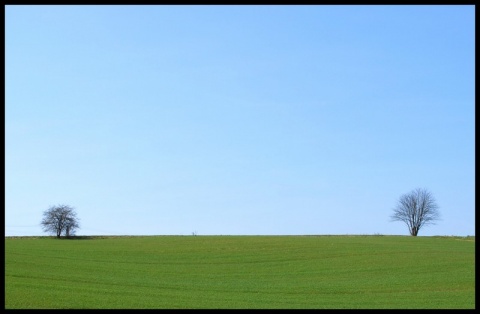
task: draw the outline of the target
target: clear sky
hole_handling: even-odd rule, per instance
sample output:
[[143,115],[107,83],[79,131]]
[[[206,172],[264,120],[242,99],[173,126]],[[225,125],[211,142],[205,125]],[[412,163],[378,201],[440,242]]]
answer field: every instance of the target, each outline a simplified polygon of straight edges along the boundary
[[295,6],[164,6],[30,6],[6,5],[5,10],[5,235],[45,235],[40,226],[43,211],[55,204],[74,206],[80,219],[79,235],[204,235],[409,234],[406,224],[389,221],[400,196],[418,187],[428,189],[436,199],[442,220],[420,230],[419,235],[475,235],[475,50],[475,9],[474,5],[410,6]]

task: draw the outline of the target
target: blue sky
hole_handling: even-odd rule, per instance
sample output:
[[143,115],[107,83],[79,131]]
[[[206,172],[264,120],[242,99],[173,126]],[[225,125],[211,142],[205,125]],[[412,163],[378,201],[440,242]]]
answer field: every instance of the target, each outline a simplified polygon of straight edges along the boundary
[[420,230],[419,235],[475,235],[474,44],[475,9],[473,5],[413,6],[205,6],[16,6],[5,6],[5,235],[43,235],[40,225],[43,211],[56,203],[74,206],[80,219],[80,235],[221,235],[383,234],[408,235],[406,224],[389,221],[399,197],[417,187],[427,188],[436,198],[442,220]]

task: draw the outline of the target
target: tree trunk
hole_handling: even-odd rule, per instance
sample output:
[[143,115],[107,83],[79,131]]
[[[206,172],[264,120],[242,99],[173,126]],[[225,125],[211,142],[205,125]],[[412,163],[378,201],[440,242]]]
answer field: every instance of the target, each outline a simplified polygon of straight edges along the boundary
[[418,232],[418,228],[416,227],[412,227],[412,230],[411,235],[413,236],[417,236]]

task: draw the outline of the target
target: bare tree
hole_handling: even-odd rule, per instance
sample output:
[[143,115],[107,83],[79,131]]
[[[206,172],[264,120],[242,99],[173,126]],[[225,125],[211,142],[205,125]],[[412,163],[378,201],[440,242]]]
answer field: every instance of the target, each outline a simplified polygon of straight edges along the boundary
[[66,219],[65,228],[65,234],[67,238],[71,236],[74,236],[75,234],[76,229],[79,228],[79,224],[78,219],[74,216],[76,216],[74,212],[73,215],[73,217],[69,217]]
[[58,205],[56,206],[52,206],[43,213],[43,218],[41,224],[45,232],[49,232],[55,234],[59,239],[64,231],[67,238],[68,237],[75,234],[75,230],[79,227],[79,222],[75,211],[72,207],[65,205]]
[[420,229],[425,225],[430,224],[434,224],[436,220],[440,220],[440,214],[435,200],[431,193],[425,189],[417,188],[409,193],[402,195],[399,200],[397,207],[394,209],[394,213],[391,217],[391,221],[401,221],[407,224],[409,231],[412,236],[417,236]]

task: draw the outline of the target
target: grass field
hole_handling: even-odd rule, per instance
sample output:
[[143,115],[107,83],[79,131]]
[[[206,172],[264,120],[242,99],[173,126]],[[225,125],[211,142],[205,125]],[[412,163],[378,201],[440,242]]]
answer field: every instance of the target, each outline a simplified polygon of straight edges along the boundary
[[199,309],[203,308],[214,309],[300,309],[304,308],[319,309],[475,309],[475,237],[349,236],[126,236],[122,237],[93,237],[74,240],[65,240],[46,237],[5,238],[5,308],[10,309],[18,308],[43,309],[61,308],[134,309]]

